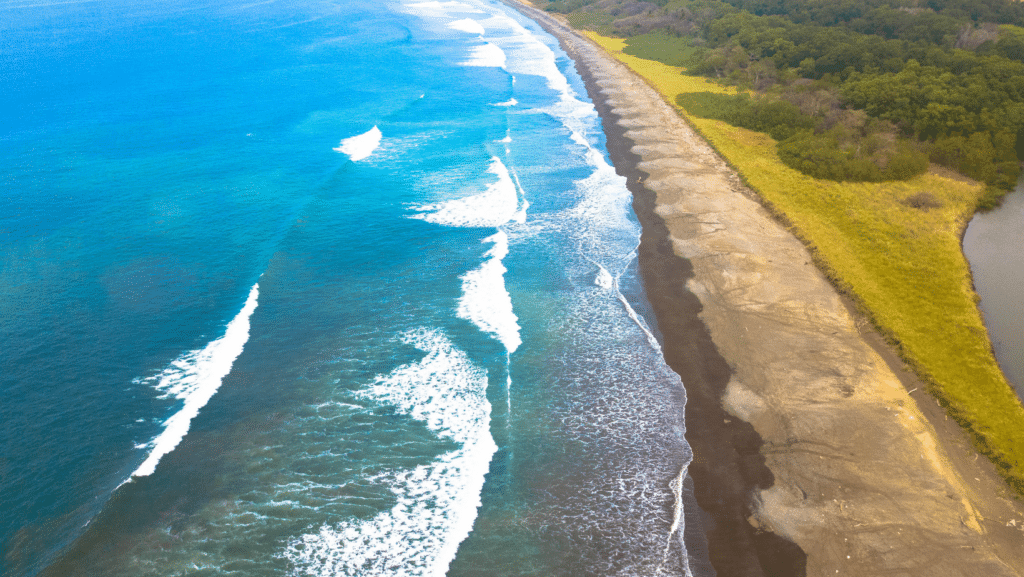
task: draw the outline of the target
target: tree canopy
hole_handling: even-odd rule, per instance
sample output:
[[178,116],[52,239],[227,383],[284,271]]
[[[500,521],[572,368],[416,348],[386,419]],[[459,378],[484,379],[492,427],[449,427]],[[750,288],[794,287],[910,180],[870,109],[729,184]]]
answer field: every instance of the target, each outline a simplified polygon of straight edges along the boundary
[[[794,130],[779,140],[792,139],[798,130],[803,136],[780,147],[780,156],[808,173],[835,175],[836,171],[810,168],[811,164],[835,163],[837,157],[869,148],[871,161],[879,172],[864,170],[838,173],[893,177],[914,171],[888,169],[892,158],[915,158],[911,165],[920,166],[920,154],[1004,190],[1015,184],[1024,147],[1024,3],[1007,0],[558,0],[547,3],[547,10],[586,14],[594,27],[629,38],[627,52],[688,68],[689,73],[706,76],[762,94],[758,110],[784,115],[786,101],[800,109],[800,87],[829,92],[833,109],[857,111],[867,116],[858,129],[835,132],[836,121],[820,110],[803,110],[801,119],[787,116]],[[731,103],[717,117],[751,128],[751,108]],[[863,139],[880,138],[885,125],[891,145],[883,152]],[[811,149],[834,145],[839,156],[826,158]],[[779,123],[772,128],[779,136]],[[701,106],[689,101],[684,106]]]

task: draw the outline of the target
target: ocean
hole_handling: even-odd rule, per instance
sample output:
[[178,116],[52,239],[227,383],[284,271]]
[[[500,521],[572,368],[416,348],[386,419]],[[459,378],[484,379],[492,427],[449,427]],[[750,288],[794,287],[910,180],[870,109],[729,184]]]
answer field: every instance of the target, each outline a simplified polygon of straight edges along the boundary
[[555,39],[507,6],[486,0],[61,1],[1,0],[0,5],[0,441],[0,563],[5,577],[42,576],[694,575],[700,556],[688,495],[683,383],[665,364],[636,261],[640,230],[624,180],[610,165],[600,121],[580,79]]

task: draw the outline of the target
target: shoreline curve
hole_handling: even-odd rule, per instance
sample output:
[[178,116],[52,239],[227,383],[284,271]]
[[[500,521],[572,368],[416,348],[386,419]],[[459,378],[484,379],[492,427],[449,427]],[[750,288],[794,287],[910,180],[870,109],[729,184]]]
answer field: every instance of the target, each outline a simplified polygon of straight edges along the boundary
[[643,228],[639,258],[644,284],[664,340],[666,361],[681,376],[687,390],[687,438],[695,454],[689,470],[698,503],[710,519],[707,532],[710,560],[718,575],[1024,575],[1024,507],[998,490],[1002,482],[992,467],[978,462],[960,430],[924,397],[920,406],[912,394],[915,378],[816,268],[803,244],[774,219],[712,148],[643,80],[561,20],[517,0],[503,0],[553,34],[574,61],[603,120],[611,159],[634,195],[634,208]]

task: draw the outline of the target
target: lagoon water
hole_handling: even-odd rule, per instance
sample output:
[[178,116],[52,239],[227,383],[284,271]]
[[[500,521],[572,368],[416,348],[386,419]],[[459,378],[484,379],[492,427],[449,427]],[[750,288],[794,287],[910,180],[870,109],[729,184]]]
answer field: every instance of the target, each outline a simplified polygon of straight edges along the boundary
[[40,575],[691,575],[696,511],[683,507],[688,489],[683,385],[663,361],[636,267],[639,230],[625,183],[608,163],[600,122],[577,74],[555,40],[507,7],[491,1],[270,1],[183,0],[32,2],[0,1],[0,67],[0,244],[0,563],[5,577]]
[[1024,185],[1018,184],[1017,189],[1005,198],[1002,206],[990,212],[975,215],[965,233],[963,241],[964,252],[970,263],[976,290],[981,298],[979,307],[983,312],[996,357],[1003,371],[1020,398],[1024,399]]

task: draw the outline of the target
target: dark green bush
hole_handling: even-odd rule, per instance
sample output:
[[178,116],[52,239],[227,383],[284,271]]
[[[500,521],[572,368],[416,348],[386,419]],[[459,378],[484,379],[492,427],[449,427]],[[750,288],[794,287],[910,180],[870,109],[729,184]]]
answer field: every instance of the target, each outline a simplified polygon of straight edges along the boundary
[[904,145],[899,147],[896,154],[890,158],[883,172],[883,180],[905,180],[924,173],[928,168],[929,164],[929,160],[927,155],[909,146]]
[[708,93],[688,93],[677,96],[677,103],[688,112],[698,117],[718,119],[736,126],[767,133],[777,140],[782,140],[791,136],[800,130],[813,128],[818,122],[814,118],[801,113],[798,107],[787,101],[779,99],[752,98],[744,93],[736,96]]
[[[873,182],[908,179],[923,173],[929,166],[928,156],[905,143],[893,146],[894,136],[885,144],[886,127],[865,120],[854,113],[821,113],[821,117],[803,114],[798,106],[785,99],[765,97],[751,98],[748,94],[730,95],[706,93],[689,93],[677,95],[677,103],[693,116],[721,120],[733,125],[766,133],[779,142],[778,148],[781,160],[789,166],[813,177],[831,180]],[[814,129],[831,122],[835,124],[830,130],[816,134]]]
[[779,158],[788,166],[816,178],[838,181],[871,182],[909,179],[926,171],[929,164],[927,156],[905,144],[897,148],[896,152],[883,163],[885,157],[871,157],[858,155],[856,147],[841,142],[835,130],[820,135],[805,129],[778,143]]
[[1009,190],[1014,187],[1020,174],[1020,165],[1017,160],[1015,147],[1016,141],[1015,135],[1008,132],[998,133],[993,137],[983,132],[977,132],[969,136],[953,135],[937,138],[930,152],[931,160],[954,169],[970,177],[1000,189]]

